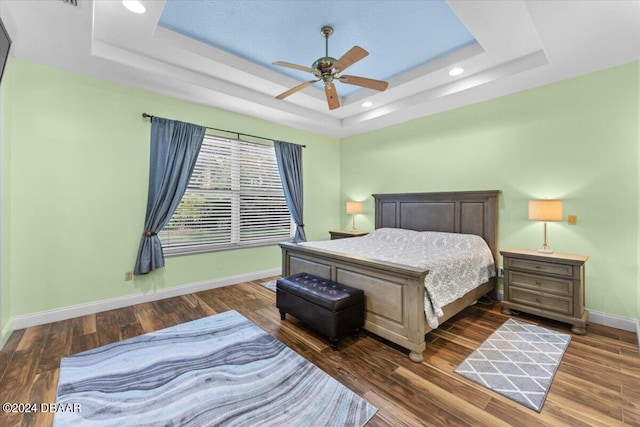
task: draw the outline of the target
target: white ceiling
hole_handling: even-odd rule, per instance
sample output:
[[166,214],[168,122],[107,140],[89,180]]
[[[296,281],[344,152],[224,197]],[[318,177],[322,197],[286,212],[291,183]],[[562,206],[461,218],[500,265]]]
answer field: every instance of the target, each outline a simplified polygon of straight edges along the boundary
[[[119,1],[78,0],[77,8],[58,0],[1,0],[0,14],[13,40],[11,55],[56,67],[336,137],[344,137],[584,74],[637,60],[640,56],[640,2],[636,0],[600,1],[448,0],[448,5],[475,38],[475,43],[392,77],[387,92],[360,90],[341,99],[342,108],[328,110],[323,90],[311,87],[280,101],[273,97],[307,79],[303,72],[299,80],[248,60],[251,52],[238,56],[157,25],[165,5],[164,0],[142,0],[148,11],[138,16],[126,10]],[[402,31],[390,31],[385,35],[402,49]],[[450,77],[447,72],[457,64],[467,71],[458,77]],[[346,45],[365,45],[368,41],[365,33],[356,40],[344,41]],[[375,44],[367,47],[371,55],[361,61],[374,61]],[[368,109],[361,106],[365,99],[375,104]],[[317,2],[305,2],[311,14]],[[273,59],[294,62],[287,57]]]

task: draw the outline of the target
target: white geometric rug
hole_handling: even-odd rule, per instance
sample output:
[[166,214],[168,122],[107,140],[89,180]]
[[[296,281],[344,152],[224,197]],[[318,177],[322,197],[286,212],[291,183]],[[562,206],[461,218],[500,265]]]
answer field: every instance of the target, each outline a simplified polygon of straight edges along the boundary
[[571,340],[571,335],[556,332],[537,326],[509,319],[463,361],[455,370],[458,374],[499,393],[540,413],[553,379],[563,355]]

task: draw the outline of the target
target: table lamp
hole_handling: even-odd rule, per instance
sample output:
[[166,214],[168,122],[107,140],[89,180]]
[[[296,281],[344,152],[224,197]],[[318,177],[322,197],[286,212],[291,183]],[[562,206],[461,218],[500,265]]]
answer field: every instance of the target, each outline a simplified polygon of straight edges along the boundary
[[352,216],[352,230],[356,231],[355,222],[355,216],[356,214],[360,214],[362,211],[362,202],[356,201],[348,201],[346,204],[346,210],[347,214],[351,214]]
[[547,222],[552,221],[561,221],[563,218],[563,204],[562,200],[555,200],[544,199],[540,200],[530,200],[528,208],[528,220],[543,221],[544,223],[544,238],[543,247],[537,251],[539,252],[544,253],[553,253],[553,251],[548,244],[547,227]]

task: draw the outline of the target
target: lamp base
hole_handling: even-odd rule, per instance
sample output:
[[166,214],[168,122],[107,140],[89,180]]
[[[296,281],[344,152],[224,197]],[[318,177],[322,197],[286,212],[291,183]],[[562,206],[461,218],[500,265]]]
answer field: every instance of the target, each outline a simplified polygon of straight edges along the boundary
[[553,251],[550,247],[548,243],[547,232],[547,223],[545,220],[544,225],[544,235],[543,246],[540,250],[539,248],[537,252],[550,254],[554,252]]

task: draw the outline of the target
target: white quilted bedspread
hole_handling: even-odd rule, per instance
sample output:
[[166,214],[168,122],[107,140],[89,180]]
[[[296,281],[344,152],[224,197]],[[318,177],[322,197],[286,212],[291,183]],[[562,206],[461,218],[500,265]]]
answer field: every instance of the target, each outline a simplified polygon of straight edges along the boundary
[[443,315],[442,307],[457,299],[495,275],[495,267],[491,251],[486,243],[480,236],[456,233],[424,232],[390,228],[380,228],[362,237],[323,241],[300,243],[302,245],[360,256],[373,259],[427,269],[431,270],[425,279],[425,314],[429,325],[433,328],[439,327],[438,318]]

